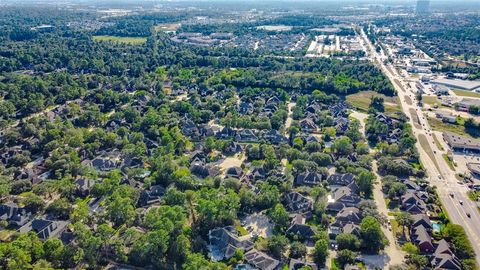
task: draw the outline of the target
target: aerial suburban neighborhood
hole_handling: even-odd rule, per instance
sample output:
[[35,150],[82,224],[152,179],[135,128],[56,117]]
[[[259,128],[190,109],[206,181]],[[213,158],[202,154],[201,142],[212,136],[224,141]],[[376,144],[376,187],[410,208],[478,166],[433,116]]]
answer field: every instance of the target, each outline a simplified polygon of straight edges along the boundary
[[480,268],[480,6],[476,1],[265,1],[58,1],[54,0],[18,2],[9,0],[0,2],[0,269],[155,269],[218,270],[419,269],[472,270]]

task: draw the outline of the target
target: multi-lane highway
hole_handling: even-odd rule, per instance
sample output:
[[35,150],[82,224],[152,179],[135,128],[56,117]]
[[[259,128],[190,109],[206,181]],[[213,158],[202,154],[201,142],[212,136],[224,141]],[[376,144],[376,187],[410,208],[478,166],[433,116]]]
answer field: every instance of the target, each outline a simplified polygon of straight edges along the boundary
[[407,80],[398,74],[394,66],[390,64],[384,64],[383,61],[386,57],[377,53],[374,47],[368,39],[365,33],[361,29],[361,34],[367,49],[367,53],[375,64],[379,66],[384,73],[390,80],[394,86],[400,99],[403,112],[409,117],[413,132],[417,140],[416,146],[420,154],[420,158],[427,172],[429,181],[431,185],[437,187],[438,195],[452,222],[463,226],[475,250],[477,263],[480,263],[480,216],[475,203],[470,200],[467,195],[468,188],[456,179],[455,172],[451,170],[441,155],[445,152],[438,148],[434,140],[432,132],[426,117],[415,101],[416,91],[408,86]]

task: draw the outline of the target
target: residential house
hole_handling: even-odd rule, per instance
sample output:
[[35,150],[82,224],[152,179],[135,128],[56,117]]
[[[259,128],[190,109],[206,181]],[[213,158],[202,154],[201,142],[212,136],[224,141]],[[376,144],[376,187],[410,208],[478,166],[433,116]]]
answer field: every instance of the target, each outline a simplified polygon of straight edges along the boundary
[[297,177],[295,179],[294,184],[297,186],[317,186],[321,184],[323,177],[321,174],[314,172],[307,172],[297,175]]
[[312,270],[318,270],[318,268],[316,264],[311,262],[308,262],[297,259],[290,259],[288,270],[297,270],[305,268],[303,267],[308,267]]
[[252,104],[248,102],[241,102],[238,106],[238,112],[243,115],[245,115],[253,113],[254,108]]
[[76,188],[76,192],[77,196],[84,197],[88,196],[90,193],[91,188],[92,188],[95,183],[95,181],[90,179],[80,178],[75,181]]
[[343,186],[347,186],[353,182],[354,182],[356,176],[351,173],[341,174],[336,173],[331,175],[327,178],[327,182],[329,186],[338,187]]
[[277,130],[272,129],[263,134],[263,138],[267,141],[273,144],[277,144],[284,143],[288,142],[288,138],[278,132]]
[[0,220],[8,222],[9,225],[13,226],[20,227],[26,224],[29,220],[32,215],[33,214],[24,207],[19,207],[17,204],[9,202],[4,204],[0,204]]
[[360,238],[361,236],[360,226],[359,225],[352,222],[344,225],[343,229],[343,233],[346,234],[351,234],[356,236]]
[[297,192],[290,192],[285,196],[284,200],[284,204],[287,211],[291,213],[301,213],[305,214],[310,213],[313,209],[313,204],[312,200],[308,198]]
[[203,124],[205,125],[200,125],[198,126],[201,138],[202,137],[211,137],[215,135],[218,132],[218,128],[214,126],[209,126],[211,125]]
[[225,153],[228,154],[236,154],[242,152],[243,148],[239,143],[234,141],[231,141],[227,143],[225,147]]
[[249,175],[249,179],[253,181],[263,180],[267,177],[267,173],[263,166],[257,166],[253,168]]
[[420,188],[415,182],[408,180],[406,180],[402,182],[406,185],[407,189],[411,190],[415,190],[416,191],[420,190]]
[[348,108],[348,105],[344,102],[339,102],[332,105],[328,107],[330,108],[328,108],[332,116],[336,118],[339,117],[345,116],[347,115],[346,112]]
[[209,241],[210,243],[208,247],[210,254],[211,259],[215,261],[228,260],[234,255],[236,250],[240,249],[246,252],[254,248],[254,243],[249,240],[241,240],[234,226],[228,226],[221,228],[216,228],[209,231]]
[[411,240],[416,244],[419,249],[420,252],[426,254],[432,253],[434,251],[434,247],[433,245],[431,236],[423,225],[418,225],[411,230]]
[[349,224],[353,224],[357,225],[361,223],[362,217],[361,213],[359,209],[355,207],[345,207],[335,216],[335,220],[334,222],[330,224],[329,230],[329,234],[335,236],[339,234],[344,232],[344,230],[352,230],[355,229],[350,227],[346,229],[344,228]]
[[197,126],[192,120],[188,119],[181,125],[181,128],[182,134],[193,139],[195,139],[199,138],[200,134],[199,128]]
[[319,113],[322,109],[320,105],[315,103],[310,105],[305,109],[305,112],[309,112],[310,113],[315,114]]
[[245,253],[245,260],[250,264],[261,270],[276,270],[280,263],[278,260],[274,259],[263,252],[259,251],[255,249],[253,249]]
[[148,206],[153,204],[156,203],[160,202],[161,198],[164,196],[165,192],[165,188],[159,185],[154,185],[147,189],[143,190],[140,194],[140,196],[138,202],[139,206],[142,207]]
[[434,254],[432,256],[430,261],[433,269],[438,269],[459,270],[463,269],[459,260],[451,250],[449,245],[446,240],[442,239],[437,243]]
[[239,179],[243,176],[243,171],[240,167],[236,166],[235,166],[227,169],[226,173],[226,177],[231,177]]
[[361,199],[357,193],[349,187],[339,187],[333,194],[332,198],[335,202],[339,202],[343,204],[348,207],[358,205],[356,204],[360,203]]
[[203,151],[198,150],[193,152],[192,153],[190,156],[190,162],[193,163],[198,162],[202,163],[206,163],[207,160],[206,155]]
[[429,232],[433,231],[433,227],[429,217],[425,214],[416,214],[411,216],[413,221],[411,226],[414,227],[416,227],[421,225]]
[[31,222],[20,228],[19,231],[21,233],[27,233],[31,231],[35,231],[40,239],[45,240],[51,237],[55,237],[59,236],[64,230],[69,223],[65,221],[57,221],[41,219],[36,219]]
[[119,167],[119,163],[117,158],[116,156],[112,156],[106,155],[108,156],[99,156],[94,159],[90,161],[87,160],[83,162],[89,163],[91,167],[95,168],[96,170],[103,171],[103,172],[110,171]]
[[292,214],[292,219],[289,227],[286,232],[289,235],[296,236],[300,239],[307,240],[312,240],[313,238],[316,234],[315,230],[310,226],[305,224],[306,218],[304,215],[300,214],[294,214],[293,216]]
[[266,101],[266,105],[272,105],[270,104],[276,105],[281,102],[279,98],[275,96],[272,97],[271,97]]
[[336,123],[335,127],[336,133],[337,136],[342,135],[343,135],[347,132],[349,124],[349,122],[348,118],[344,117],[340,117],[336,119],[335,118],[335,123]]
[[255,134],[253,130],[249,129],[241,129],[243,130],[239,130],[236,135],[236,140],[240,142],[258,142],[258,138]]
[[305,118],[307,119],[303,119],[300,123],[301,131],[306,132],[307,132],[311,133],[316,131],[317,130],[317,126],[313,120],[309,118]]
[[420,214],[425,212],[426,210],[426,206],[424,201],[417,196],[417,194],[410,190],[409,189],[401,198],[402,202],[401,207],[401,209],[408,212],[412,214]]

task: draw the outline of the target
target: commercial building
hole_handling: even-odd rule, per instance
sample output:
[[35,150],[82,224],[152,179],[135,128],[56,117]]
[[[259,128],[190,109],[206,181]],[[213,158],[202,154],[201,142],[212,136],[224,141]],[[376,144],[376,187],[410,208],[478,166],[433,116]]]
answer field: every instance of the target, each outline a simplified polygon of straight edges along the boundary
[[450,132],[444,132],[443,134],[443,138],[450,147],[455,151],[466,151],[471,152],[480,153],[480,140],[473,139]]
[[467,168],[471,171],[472,175],[477,176],[475,177],[480,177],[480,163],[468,163],[467,166]]
[[468,112],[470,108],[470,107],[475,106],[480,107],[480,101],[479,99],[465,98],[455,104],[456,108],[460,111],[464,111]]
[[417,0],[416,11],[416,15],[428,15],[430,12],[430,0]]
[[433,84],[446,86],[451,88],[463,90],[472,91],[476,89],[480,89],[480,81],[476,81],[460,80],[448,79],[440,78],[432,81],[430,82]]

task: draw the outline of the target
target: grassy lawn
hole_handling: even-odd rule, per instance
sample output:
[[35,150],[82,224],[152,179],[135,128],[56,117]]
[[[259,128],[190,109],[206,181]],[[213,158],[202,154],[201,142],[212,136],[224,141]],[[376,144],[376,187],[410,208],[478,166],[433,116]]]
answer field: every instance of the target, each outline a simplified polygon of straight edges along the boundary
[[412,105],[412,101],[410,97],[406,96],[405,99],[405,100],[408,105]]
[[177,31],[181,26],[180,24],[176,23],[166,23],[164,24],[160,24],[155,26],[154,29],[155,32],[166,32]]
[[412,108],[410,108],[409,111],[412,117],[413,122],[414,126],[418,129],[421,129],[422,128],[420,124],[419,118],[417,112]]
[[457,96],[472,97],[476,98],[480,98],[480,93],[476,93],[476,92],[460,90],[456,89],[452,89],[452,90]]
[[340,270],[340,269],[336,260],[336,258],[332,258],[331,261],[331,270]]
[[236,229],[240,235],[241,236],[248,235],[248,231],[246,229],[239,225],[238,226],[237,224]]
[[98,36],[93,36],[93,40],[96,41],[107,41],[121,43],[136,45],[140,45],[145,43],[147,40],[147,38],[145,37],[127,37],[109,36],[102,35]]
[[1,230],[0,233],[0,241],[5,241],[9,240],[9,238],[17,231],[7,230]]
[[471,190],[472,191],[468,191],[467,194],[469,198],[473,201],[476,201],[479,196],[480,196],[480,192],[479,191],[475,191]]
[[463,136],[472,137],[467,133],[466,132],[464,126],[460,125],[445,123],[438,119],[434,118],[427,118],[429,123],[429,124],[433,130],[441,131],[442,132],[447,131],[455,133]]
[[402,233],[402,231],[397,222],[395,219],[391,219],[393,220],[390,220],[391,228],[392,226],[392,231],[394,236],[397,237],[397,234]]
[[442,156],[446,163],[447,163],[451,170],[455,171],[454,165],[452,161],[448,158],[447,154],[442,154]]
[[433,138],[437,146],[440,151],[443,151],[444,149],[441,144],[436,135],[437,134],[433,134]]
[[182,26],[178,23],[164,23],[156,25],[155,26],[154,28],[155,32],[166,32],[177,31],[180,26]]
[[419,137],[419,141],[421,146],[427,154],[432,161],[436,167],[439,172],[440,170],[437,160],[435,158],[432,150],[425,135],[424,134],[420,134]]
[[368,111],[371,101],[372,97],[376,96],[378,97],[382,97],[387,104],[385,104],[385,109],[386,113],[392,113],[400,110],[400,107],[398,105],[394,106],[389,104],[400,104],[398,97],[388,97],[382,94],[372,91],[364,91],[346,96],[346,100],[353,106],[359,110],[364,112]]
[[434,106],[432,105],[436,104],[440,106],[441,103],[436,96],[429,96],[425,95],[423,96],[422,97],[422,102],[429,105]]

